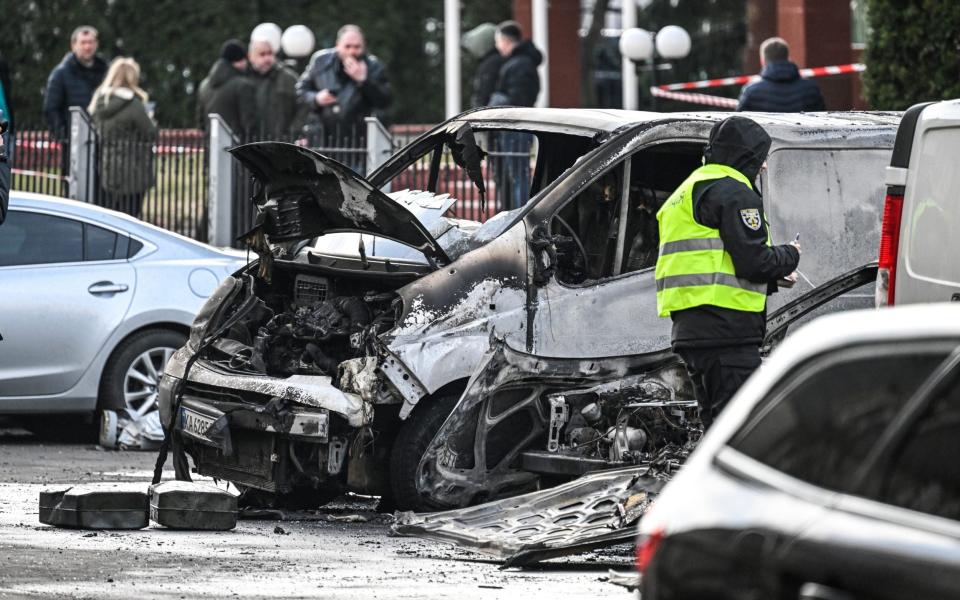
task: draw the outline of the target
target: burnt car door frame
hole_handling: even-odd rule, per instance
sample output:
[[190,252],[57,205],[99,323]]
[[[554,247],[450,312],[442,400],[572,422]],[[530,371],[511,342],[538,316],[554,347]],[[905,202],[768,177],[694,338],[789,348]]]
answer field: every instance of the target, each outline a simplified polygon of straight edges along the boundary
[[[551,239],[550,223],[554,216],[596,180],[624,165],[624,187],[629,185],[633,158],[640,152],[658,145],[688,143],[705,144],[713,121],[689,119],[667,119],[640,124],[620,131],[615,138],[587,156],[554,186],[547,188],[539,199],[524,214],[530,259],[527,302],[528,308],[526,352],[560,358],[632,354],[638,354],[669,347],[669,321],[660,322],[655,310],[655,287],[652,267],[624,273],[615,267],[615,275],[580,285],[563,284],[556,277],[556,248]],[[612,347],[587,348],[582,355],[549,347],[543,340],[538,340],[537,325],[540,309],[552,280],[556,281],[556,289],[569,297],[578,294],[596,294],[595,308],[603,312],[603,297],[627,298],[631,305],[631,318],[618,321],[621,325],[632,323],[622,337],[635,339],[650,338],[652,332],[660,330],[647,346],[629,347],[618,344],[622,348],[611,352]],[[623,210],[627,202],[621,188],[621,210],[616,253],[622,255],[625,242],[623,238],[625,222]],[[565,334],[573,333],[568,328],[579,323],[564,322]],[[588,320],[581,323],[585,327],[597,324]],[[584,341],[578,338],[578,346]]]

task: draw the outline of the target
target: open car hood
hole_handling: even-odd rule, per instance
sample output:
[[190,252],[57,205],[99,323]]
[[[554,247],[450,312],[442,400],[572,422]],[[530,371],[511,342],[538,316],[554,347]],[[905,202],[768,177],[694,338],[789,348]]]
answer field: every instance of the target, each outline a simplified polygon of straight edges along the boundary
[[234,147],[229,152],[252,173],[257,185],[252,200],[260,212],[253,231],[261,231],[270,243],[291,242],[305,240],[336,231],[351,231],[367,233],[397,241],[419,250],[432,262],[444,264],[450,262],[444,250],[411,212],[389,197],[347,166],[307,148],[288,143],[272,142],[257,142]]

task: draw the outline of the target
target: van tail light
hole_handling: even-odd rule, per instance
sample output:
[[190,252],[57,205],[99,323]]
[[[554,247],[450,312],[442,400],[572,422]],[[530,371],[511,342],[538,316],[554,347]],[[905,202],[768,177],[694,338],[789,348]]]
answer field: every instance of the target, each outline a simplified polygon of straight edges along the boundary
[[636,552],[637,567],[640,573],[645,573],[652,561],[664,538],[664,528],[658,527],[649,534],[642,536],[638,541]]
[[904,195],[888,193],[885,198],[879,250],[876,296],[876,307],[894,305],[895,295],[896,274]]

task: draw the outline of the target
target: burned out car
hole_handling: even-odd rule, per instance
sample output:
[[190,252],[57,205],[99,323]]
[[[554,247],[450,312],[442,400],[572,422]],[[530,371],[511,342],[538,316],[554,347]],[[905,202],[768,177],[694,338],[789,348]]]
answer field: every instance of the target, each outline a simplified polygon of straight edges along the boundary
[[[660,114],[619,111],[506,108],[467,112],[429,131],[396,154],[367,179],[308,149],[277,143],[250,144],[232,150],[258,183],[253,199],[261,215],[246,240],[260,260],[225,282],[199,314],[188,342],[168,363],[160,390],[164,422],[172,426],[178,477],[189,478],[188,454],[199,473],[231,480],[267,502],[318,502],[345,489],[388,495],[399,508],[422,507],[416,480],[423,454],[496,339],[531,356],[572,360],[651,354],[669,347],[670,323],[656,316],[654,268],[658,246],[655,214],[659,204],[699,165],[710,127],[723,113]],[[775,240],[804,231],[804,283],[777,297],[780,304],[872,258],[877,244],[883,173],[896,129],[898,115],[845,113],[816,115],[754,115],[774,139],[767,172],[760,177]],[[437,193],[440,172],[457,169],[482,191],[488,159],[485,151],[503,131],[523,131],[535,138],[529,203],[479,224],[443,216],[456,197]],[[423,163],[430,167],[422,190],[385,191]],[[866,307],[874,296],[869,292],[835,301]]]
[[[587,359],[552,358],[529,355],[496,341],[456,406],[425,451],[416,477],[423,504],[436,508],[460,508],[545,487],[595,471],[623,469],[628,481],[633,473],[663,482],[676,471],[699,441],[703,431],[692,383],[680,358],[668,349],[638,355]],[[770,313],[761,353],[765,357],[782,341],[790,327],[829,302],[876,282],[877,264],[873,262],[839,276]]]

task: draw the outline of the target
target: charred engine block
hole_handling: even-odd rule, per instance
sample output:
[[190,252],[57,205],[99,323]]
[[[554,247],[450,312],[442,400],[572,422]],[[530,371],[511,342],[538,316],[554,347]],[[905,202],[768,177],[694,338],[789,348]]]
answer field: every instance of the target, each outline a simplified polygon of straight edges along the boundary
[[356,355],[363,346],[363,333],[373,320],[369,306],[363,299],[356,297],[338,297],[308,306],[301,306],[276,315],[258,330],[253,342],[252,367],[271,375],[286,376],[294,374],[314,374],[335,375],[339,363]]
[[653,379],[647,379],[613,387],[604,385],[585,391],[552,394],[547,398],[549,405],[546,452],[537,452],[543,464],[547,464],[548,453],[560,459],[581,459],[590,464],[605,463],[610,466],[648,463],[667,448],[685,448],[698,441],[702,433],[696,401],[678,396],[674,387]]

